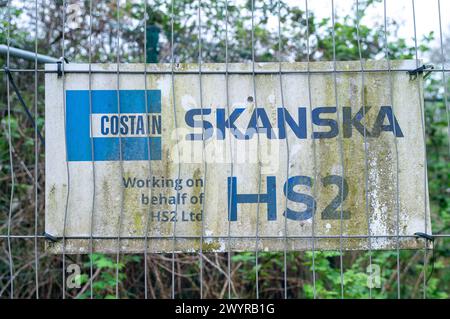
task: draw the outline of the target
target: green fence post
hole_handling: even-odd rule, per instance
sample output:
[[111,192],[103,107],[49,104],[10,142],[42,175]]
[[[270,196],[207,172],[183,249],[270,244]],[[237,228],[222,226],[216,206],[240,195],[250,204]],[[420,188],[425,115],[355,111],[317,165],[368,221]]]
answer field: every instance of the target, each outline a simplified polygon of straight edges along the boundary
[[146,39],[147,43],[146,54],[146,63],[157,63],[158,61],[159,47],[159,38],[160,28],[154,25],[151,25],[146,27]]

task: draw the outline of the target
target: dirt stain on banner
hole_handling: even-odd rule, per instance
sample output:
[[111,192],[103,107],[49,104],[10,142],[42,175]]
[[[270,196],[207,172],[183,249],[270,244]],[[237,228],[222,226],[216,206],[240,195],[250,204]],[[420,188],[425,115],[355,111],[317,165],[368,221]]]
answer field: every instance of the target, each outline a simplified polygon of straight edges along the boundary
[[[116,78],[117,65],[93,64],[90,79],[87,64],[66,64],[64,77],[58,78],[56,73],[46,73],[46,233],[58,239],[65,237],[65,253],[88,253],[91,235],[95,252],[115,253],[119,236],[121,252],[143,252],[146,238],[148,252],[198,251],[254,250],[256,237],[260,250],[308,250],[314,248],[320,250],[340,249],[391,249],[423,247],[423,242],[412,237],[417,232],[431,233],[427,183],[424,179],[425,159],[421,116],[423,101],[421,76],[411,81],[406,70],[415,69],[416,61],[391,61],[391,73],[386,61],[365,61],[363,82],[359,61],[337,62],[336,82],[332,62],[310,62],[310,87],[306,63],[282,63],[282,91],[277,63],[256,63],[254,88],[251,64],[229,64],[227,103],[225,64],[202,64],[202,93],[199,84],[198,64],[178,64],[172,79],[171,64],[147,65],[147,81],[144,80],[144,64],[122,64],[118,88]],[[49,251],[60,254],[63,250],[62,240],[47,244]],[[53,70],[55,66],[47,65],[46,70]]]

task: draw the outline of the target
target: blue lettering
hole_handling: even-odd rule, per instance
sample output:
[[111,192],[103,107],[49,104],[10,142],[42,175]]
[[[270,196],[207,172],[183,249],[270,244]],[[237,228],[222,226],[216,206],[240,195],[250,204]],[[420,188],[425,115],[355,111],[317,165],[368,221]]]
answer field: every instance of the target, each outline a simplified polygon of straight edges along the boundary
[[[128,134],[128,130],[129,128],[127,123],[128,121],[128,117],[126,116],[121,116],[120,119],[120,133],[121,135],[125,135]],[[130,117],[131,119],[131,116]]]
[[267,176],[266,180],[267,188],[267,194],[237,194],[237,181],[236,177],[228,177],[228,215],[230,221],[237,221],[237,204],[254,203],[267,203],[267,219],[270,221],[276,220],[276,180],[275,176]]
[[315,212],[316,206],[315,199],[311,196],[306,194],[300,193],[294,191],[294,187],[298,185],[302,185],[306,186],[311,187],[312,183],[312,178],[305,176],[293,176],[295,177],[290,177],[284,186],[284,193],[288,200],[294,201],[298,203],[302,203],[306,205],[306,209],[303,211],[295,211],[287,208],[283,215],[287,218],[293,220],[306,220],[311,218]]
[[144,127],[143,117],[141,116],[140,115],[137,119],[136,132],[136,134],[145,134]]
[[[352,127],[355,127],[362,136],[364,136],[364,125],[361,124],[361,121],[371,108],[370,106],[364,106],[366,107],[361,107],[359,111],[358,111],[353,118],[351,111],[352,111],[351,107],[343,107],[343,138],[350,138],[352,135]],[[371,136],[370,132],[366,128],[366,136],[369,137]]]
[[[161,115],[157,115],[159,116],[152,116],[152,134],[158,133],[156,134],[161,134]],[[149,129],[148,129],[149,131],[151,130]],[[148,121],[149,123],[149,120]]]
[[110,121],[109,120],[108,116],[102,116],[101,119],[101,134],[104,135],[108,135],[109,131],[109,129],[105,124]]
[[288,124],[288,125],[292,130],[297,137],[301,139],[305,139],[307,135],[306,118],[306,108],[300,107],[298,110],[298,125],[289,113],[285,108],[278,108],[278,121],[279,135],[279,139],[283,139],[286,138],[286,132],[284,123]]
[[217,140],[221,140],[225,139],[225,128],[229,128],[234,137],[238,139],[245,139],[245,135],[237,129],[234,123],[237,119],[245,110],[245,108],[238,108],[234,109],[227,120],[225,120],[225,109],[219,108],[216,112],[216,121],[218,133],[217,134]]
[[[265,133],[269,139],[276,138],[276,137],[273,131],[272,126],[270,122],[266,112],[264,108],[258,108],[254,110],[254,111],[250,119],[245,135],[245,139],[248,140],[252,138],[255,133]],[[262,125],[261,128],[258,124],[258,119],[262,120],[261,121]]]
[[320,118],[320,114],[325,113],[336,113],[336,107],[318,107],[312,111],[312,120],[313,124],[320,126],[329,126],[330,130],[327,132],[313,132],[313,138],[315,139],[328,138],[332,138],[337,136],[339,131],[337,122],[335,120],[331,119],[324,119]]
[[110,121],[111,125],[110,126],[110,130],[111,134],[116,135],[118,134],[118,128],[119,130],[118,124],[118,120],[119,122],[118,116],[114,115],[112,115]]
[[[379,137],[381,132],[384,131],[392,131],[394,134],[394,124],[395,126],[395,133],[396,137],[404,137],[396,118],[393,116],[392,107],[390,106],[381,106],[380,110],[377,116],[374,126],[372,130],[372,136],[375,137]],[[389,124],[385,125],[384,123],[385,119],[385,117],[387,117]]]
[[205,140],[213,136],[213,125],[209,122],[205,120],[199,121],[194,120],[194,117],[198,115],[207,115],[211,113],[211,109],[202,108],[204,109],[192,109],[186,112],[185,121],[187,125],[193,128],[198,127],[203,127],[204,133],[206,130],[206,133],[188,134],[186,137],[187,140]]

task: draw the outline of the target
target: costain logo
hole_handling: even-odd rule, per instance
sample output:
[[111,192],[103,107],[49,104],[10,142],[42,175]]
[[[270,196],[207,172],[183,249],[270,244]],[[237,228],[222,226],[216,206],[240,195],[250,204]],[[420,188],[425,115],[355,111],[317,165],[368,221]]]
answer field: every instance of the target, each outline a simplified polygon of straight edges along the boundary
[[90,90],[66,90],[66,123],[67,145],[67,161],[116,161],[121,159],[125,161],[142,160],[161,160],[161,90]]

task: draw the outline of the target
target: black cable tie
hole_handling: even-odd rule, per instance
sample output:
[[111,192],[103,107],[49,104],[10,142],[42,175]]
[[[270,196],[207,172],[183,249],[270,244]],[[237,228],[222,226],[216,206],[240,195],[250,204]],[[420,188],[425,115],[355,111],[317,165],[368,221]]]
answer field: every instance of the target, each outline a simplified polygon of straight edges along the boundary
[[421,238],[423,238],[432,242],[434,242],[435,237],[432,235],[421,232],[418,232],[414,233],[415,236]]
[[40,130],[37,127],[35,120],[32,115],[20,93],[20,92],[16,85],[12,76],[12,74],[7,66],[4,66],[4,70],[8,77],[8,79],[16,94],[27,116],[33,127],[34,128],[36,129],[38,137],[43,145],[45,146],[45,141],[41,134]]
[[58,78],[62,77],[62,61],[55,62],[57,63],[57,76]]
[[69,62],[67,58],[65,57],[60,57],[59,61],[55,62],[57,63],[57,74],[58,78],[62,77],[63,72],[63,68],[62,64],[64,63],[68,64]]
[[55,236],[49,234],[45,232],[43,234],[46,239],[52,242],[57,242],[58,240],[58,238],[54,237]]
[[[427,277],[427,275],[425,272],[426,283],[427,285],[434,272],[436,259],[435,254],[436,249],[437,251],[437,242],[434,246],[434,248],[432,251],[432,256],[431,260],[432,268],[430,273]],[[413,234],[417,237],[425,239],[433,243],[434,245],[434,241],[435,237],[432,235],[421,232],[417,232]],[[426,249],[428,249],[428,245],[425,246],[427,246]]]
[[408,71],[410,81],[417,79],[418,75],[421,74],[423,74],[426,70],[427,72],[424,74],[423,79],[426,79],[431,73],[431,71],[427,71],[428,70],[433,70],[434,68],[435,67],[431,64],[425,64],[420,67],[410,71]]

